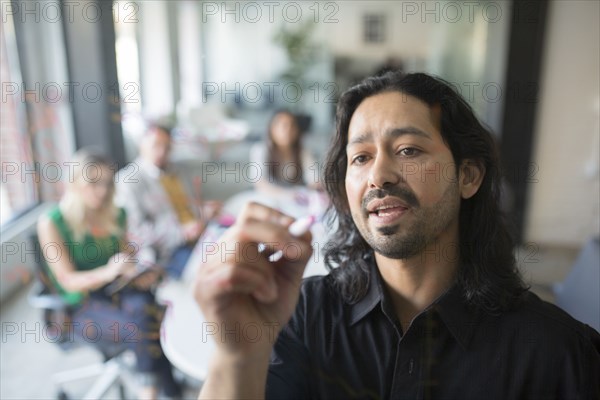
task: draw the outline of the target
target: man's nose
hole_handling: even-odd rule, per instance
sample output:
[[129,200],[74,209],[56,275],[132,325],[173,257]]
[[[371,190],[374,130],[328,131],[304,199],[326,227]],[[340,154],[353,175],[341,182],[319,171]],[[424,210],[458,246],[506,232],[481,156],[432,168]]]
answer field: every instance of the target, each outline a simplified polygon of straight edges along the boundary
[[369,174],[368,184],[370,188],[381,188],[399,183],[401,176],[399,167],[394,162],[393,156],[379,152],[373,161]]

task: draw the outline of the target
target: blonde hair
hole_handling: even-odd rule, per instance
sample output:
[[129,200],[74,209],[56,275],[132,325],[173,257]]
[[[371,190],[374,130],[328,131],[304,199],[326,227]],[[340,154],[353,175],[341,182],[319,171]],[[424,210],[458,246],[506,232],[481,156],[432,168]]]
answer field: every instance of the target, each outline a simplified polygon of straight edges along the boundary
[[[65,220],[73,231],[74,239],[77,241],[82,239],[86,233],[92,231],[85,221],[86,206],[77,186],[83,184],[92,184],[98,180],[88,179],[86,170],[90,164],[94,165],[98,168],[103,166],[111,169],[111,161],[105,157],[87,150],[79,150],[73,156],[70,165],[73,165],[72,175],[67,173],[68,180],[65,193],[61,199],[59,205],[60,210]],[[112,235],[121,235],[123,230],[118,223],[118,210],[113,201],[115,188],[113,180],[106,201],[97,212],[100,222],[100,228]]]

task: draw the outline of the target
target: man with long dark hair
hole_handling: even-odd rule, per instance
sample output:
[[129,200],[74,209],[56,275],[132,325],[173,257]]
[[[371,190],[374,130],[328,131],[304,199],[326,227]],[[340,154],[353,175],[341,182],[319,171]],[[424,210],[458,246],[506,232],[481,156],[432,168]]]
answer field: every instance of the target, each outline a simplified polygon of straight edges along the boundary
[[[292,219],[260,204],[249,204],[231,230],[221,239],[221,251],[204,265],[198,274],[196,296],[207,320],[216,324],[217,349],[200,397],[205,398],[348,398],[450,398],[455,399],[570,398],[600,398],[600,334],[529,292],[519,274],[513,254],[514,245],[499,208],[500,178],[498,159],[492,136],[477,120],[468,104],[445,82],[424,74],[391,73],[368,79],[343,94],[337,108],[337,128],[325,171],[326,187],[332,201],[333,226],[338,227],[324,255],[331,274],[301,281],[303,269],[311,254],[309,233],[296,238],[287,231]],[[283,257],[276,262],[269,262],[269,253],[282,249]],[[258,251],[258,243],[268,243],[268,251]]]

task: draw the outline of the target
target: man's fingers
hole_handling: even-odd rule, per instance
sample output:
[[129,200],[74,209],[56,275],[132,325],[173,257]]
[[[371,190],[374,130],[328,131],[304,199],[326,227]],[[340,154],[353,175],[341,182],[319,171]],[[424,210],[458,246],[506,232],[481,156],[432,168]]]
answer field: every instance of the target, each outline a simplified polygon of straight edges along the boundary
[[[240,253],[230,254],[226,257],[224,265],[217,265],[212,268],[214,269],[221,270],[219,271],[227,276],[227,272],[223,272],[223,268],[230,265],[236,268],[230,273],[236,273],[236,269],[251,271],[264,282],[261,286],[276,286],[275,281],[275,267],[272,263],[268,262],[266,254],[260,253],[258,250],[258,246],[252,243],[246,245],[246,250],[241,250]],[[239,256],[243,254],[243,258]]]
[[293,222],[293,218],[285,214],[270,207],[254,202],[249,202],[244,206],[243,210],[238,219],[239,222],[243,223],[249,220],[256,220],[268,222],[272,224],[280,225],[286,227]]
[[[214,250],[205,262],[199,273],[199,278],[196,282],[198,289],[197,293],[199,302],[203,300],[213,301],[232,301],[230,295],[241,294],[249,295],[259,302],[270,303],[280,296],[278,285],[292,283],[301,280],[302,272],[300,266],[304,267],[312,253],[310,231],[298,238],[293,236],[287,231],[294,219],[272,208],[256,203],[248,203],[236,222],[219,240]],[[278,255],[279,261],[269,261],[270,255]]]
[[260,220],[250,219],[241,224],[233,227],[229,235],[223,238],[230,243],[235,243],[239,246],[241,246],[238,250],[243,254],[254,250],[253,246],[257,246],[262,242],[261,251],[269,254],[282,249],[286,244],[297,240],[290,235],[286,227],[273,223]]
[[[277,298],[277,286],[272,275],[270,276],[263,270],[246,265],[241,265],[225,264],[218,268],[214,269],[210,272],[202,279],[205,283],[204,288],[210,287],[215,291],[222,295],[235,293],[252,295],[258,300],[262,302],[271,302]],[[210,293],[205,294],[210,295]]]

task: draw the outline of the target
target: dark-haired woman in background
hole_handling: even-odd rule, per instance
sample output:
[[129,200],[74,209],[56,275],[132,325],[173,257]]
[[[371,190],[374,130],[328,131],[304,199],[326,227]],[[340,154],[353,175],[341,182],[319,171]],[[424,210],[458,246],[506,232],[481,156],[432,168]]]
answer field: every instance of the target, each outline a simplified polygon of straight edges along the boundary
[[302,133],[297,117],[288,110],[279,110],[273,116],[269,125],[266,143],[255,144],[250,153],[250,161],[259,167],[261,174],[256,184],[256,189],[262,192],[275,195],[288,195],[299,187],[306,186],[317,189],[319,180],[319,167],[309,152],[302,147]]

